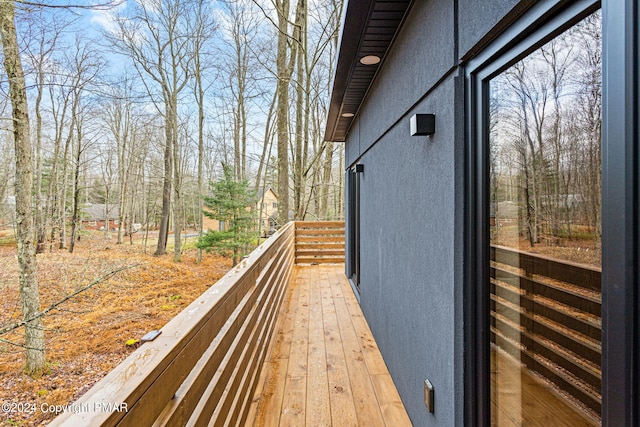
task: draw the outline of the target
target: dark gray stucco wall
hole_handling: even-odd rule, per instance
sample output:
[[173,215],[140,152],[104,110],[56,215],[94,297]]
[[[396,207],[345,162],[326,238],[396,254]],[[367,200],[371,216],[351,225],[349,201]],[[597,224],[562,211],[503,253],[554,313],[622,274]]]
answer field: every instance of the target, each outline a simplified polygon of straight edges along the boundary
[[[456,306],[463,303],[457,295],[454,258],[456,242],[462,235],[461,230],[456,230],[454,197],[457,168],[462,159],[455,147],[454,133],[448,124],[454,123],[454,80],[452,76],[414,108],[415,112],[434,112],[445,129],[431,137],[410,137],[408,120],[404,120],[389,130],[384,137],[361,158],[366,170],[361,179],[361,304],[405,404],[415,425],[453,425],[460,412],[456,410],[456,390],[460,388],[462,378],[455,368],[463,354],[456,352],[456,337],[462,339],[462,330],[456,331]],[[423,383],[426,377],[431,381],[436,391],[436,412],[428,415],[423,402]]]
[[469,0],[459,0],[459,37],[460,55],[461,57],[489,33],[495,25],[505,17],[510,10],[520,3],[533,3],[529,0],[493,0],[489,1]]
[[[476,45],[518,1],[477,2],[469,0],[431,0],[415,2],[411,11],[365,100],[347,138],[346,151],[347,167],[359,162],[366,166],[361,178],[361,306],[412,420],[415,426],[463,426],[464,394],[463,372],[464,344],[463,303],[463,263],[464,111],[464,93],[462,81],[455,78],[461,70],[456,55],[463,56],[464,50]],[[415,113],[434,113],[436,117],[436,134],[430,137],[410,137],[409,118]],[[428,378],[435,387],[435,414],[428,414],[423,401],[423,381]],[[455,39],[455,19],[459,19],[459,34],[462,41]]]

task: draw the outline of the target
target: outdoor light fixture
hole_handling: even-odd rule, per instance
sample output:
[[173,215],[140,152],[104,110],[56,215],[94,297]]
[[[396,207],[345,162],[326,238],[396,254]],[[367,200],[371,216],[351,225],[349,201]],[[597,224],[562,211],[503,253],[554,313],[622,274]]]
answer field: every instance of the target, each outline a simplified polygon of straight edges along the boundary
[[364,171],[364,165],[362,164],[356,164],[355,167],[355,172],[358,173],[363,173]]
[[435,114],[414,114],[410,119],[410,132],[411,136],[431,135],[435,133]]
[[373,55],[368,55],[361,58],[360,61],[363,65],[374,65],[378,64],[381,60],[381,58],[377,56]]
[[344,113],[342,113],[341,116],[345,118],[349,118],[354,117],[354,113],[346,112]]

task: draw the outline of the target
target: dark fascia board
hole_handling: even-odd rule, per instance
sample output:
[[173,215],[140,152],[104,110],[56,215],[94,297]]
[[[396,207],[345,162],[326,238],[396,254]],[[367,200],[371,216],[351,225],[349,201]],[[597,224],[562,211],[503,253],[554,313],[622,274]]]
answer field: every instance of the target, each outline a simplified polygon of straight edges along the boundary
[[[413,0],[348,0],[344,15],[337,61],[333,79],[333,86],[327,119],[325,134],[325,141],[344,142],[355,117],[346,118],[341,115],[346,112],[357,115],[362,102],[366,97],[369,89],[385,59],[413,3]],[[360,58],[368,53],[360,49],[367,35],[375,37],[375,33],[379,30],[381,24],[389,31],[388,36],[376,41],[369,40],[367,49],[370,53],[373,47],[382,60],[373,68],[368,70],[362,69],[363,65],[359,63]],[[349,111],[343,111],[344,106],[347,100]],[[397,12],[402,13],[402,18],[398,19]]]
[[335,141],[335,130],[342,112],[342,104],[354,67],[354,61],[358,60],[357,56],[362,38],[364,34],[374,0],[348,0],[344,14],[340,37],[340,46],[338,52],[338,58],[333,77],[333,85],[330,103],[325,130],[325,141]]

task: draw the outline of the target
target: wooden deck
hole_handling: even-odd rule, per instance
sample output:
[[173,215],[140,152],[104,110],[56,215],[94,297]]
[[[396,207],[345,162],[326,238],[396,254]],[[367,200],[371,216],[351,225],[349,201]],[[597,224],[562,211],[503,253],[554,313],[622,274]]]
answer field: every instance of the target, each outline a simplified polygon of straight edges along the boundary
[[351,288],[344,276],[343,265],[331,266],[296,266],[279,315],[271,350],[264,365],[262,377],[254,397],[254,403],[248,419],[256,426],[412,426],[393,382]]

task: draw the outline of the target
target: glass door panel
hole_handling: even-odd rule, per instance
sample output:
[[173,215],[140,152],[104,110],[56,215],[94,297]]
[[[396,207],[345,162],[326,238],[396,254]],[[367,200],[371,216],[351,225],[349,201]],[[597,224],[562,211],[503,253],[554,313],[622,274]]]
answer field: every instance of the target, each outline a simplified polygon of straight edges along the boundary
[[490,265],[491,412],[492,424],[502,426],[543,425],[588,426],[600,424],[601,398],[601,129],[602,60],[600,12],[596,12],[490,80],[489,88],[489,207]]

